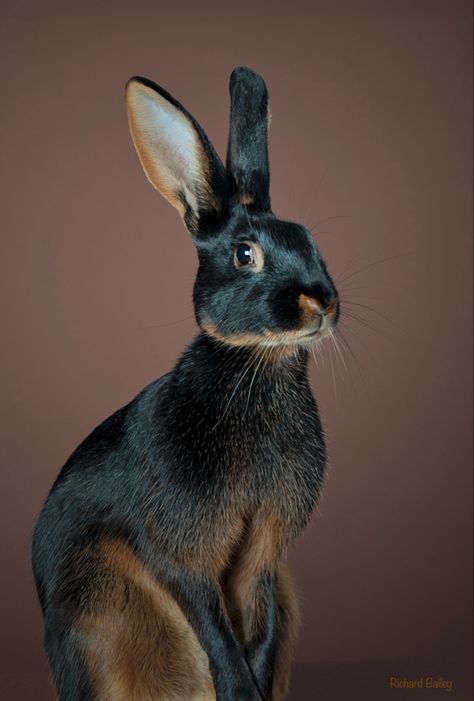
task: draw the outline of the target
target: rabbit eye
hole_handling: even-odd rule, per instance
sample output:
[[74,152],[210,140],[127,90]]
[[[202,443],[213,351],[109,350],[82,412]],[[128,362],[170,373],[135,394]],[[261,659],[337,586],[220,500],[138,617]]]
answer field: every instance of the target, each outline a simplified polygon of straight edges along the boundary
[[236,268],[248,267],[252,269],[252,272],[257,273],[263,269],[264,265],[264,253],[259,243],[245,241],[235,245],[234,254],[234,264]]
[[237,267],[241,267],[255,264],[255,253],[254,249],[252,245],[248,243],[239,244],[235,250],[234,260]]

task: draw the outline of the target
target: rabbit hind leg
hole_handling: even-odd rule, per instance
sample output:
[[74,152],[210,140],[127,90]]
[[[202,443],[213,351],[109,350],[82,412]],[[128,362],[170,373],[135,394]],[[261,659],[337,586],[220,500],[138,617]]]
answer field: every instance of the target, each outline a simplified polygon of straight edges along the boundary
[[144,567],[124,542],[106,542],[101,549],[109,568],[106,587],[102,590],[101,600],[95,602],[93,612],[82,616],[78,622],[84,647],[84,658],[98,701],[215,701],[216,697],[206,654],[176,601]]

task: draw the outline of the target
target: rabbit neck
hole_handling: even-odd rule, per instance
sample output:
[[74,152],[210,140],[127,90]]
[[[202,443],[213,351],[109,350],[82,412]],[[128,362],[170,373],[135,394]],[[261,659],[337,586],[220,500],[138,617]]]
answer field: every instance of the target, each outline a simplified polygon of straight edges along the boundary
[[[298,492],[300,500],[307,497],[308,502],[302,512],[305,518],[310,512],[318,491],[324,469],[325,453],[324,438],[315,401],[307,377],[307,355],[270,362],[259,356],[251,349],[228,348],[200,334],[186,351],[160,393],[160,400],[155,417],[160,454],[166,453],[176,479],[188,486],[190,493],[201,494],[205,503],[212,493],[227,504],[246,504],[253,499],[255,508],[271,492],[282,496],[269,499],[274,503],[280,499],[279,510],[290,518],[291,505],[285,497]],[[234,484],[230,492],[227,486]]]
[[192,405],[199,405],[200,412],[207,413],[213,418],[223,418],[223,412],[232,416],[233,420],[240,418],[246,420],[256,412],[271,408],[275,411],[289,413],[297,400],[299,392],[310,392],[307,376],[308,351],[304,350],[294,353],[283,353],[281,349],[228,346],[203,333],[197,337],[181,358],[173,373],[173,383],[176,396],[184,399]]
[[164,432],[166,446],[174,446],[185,463],[202,450],[216,466],[222,464],[226,470],[229,462],[239,462],[245,452],[245,460],[260,463],[264,458],[264,443],[267,450],[285,451],[289,435],[299,436],[300,441],[323,441],[319,417],[307,376],[307,354],[275,360],[255,352],[255,349],[227,347],[202,334],[193,341],[171,374],[160,400],[157,419]]

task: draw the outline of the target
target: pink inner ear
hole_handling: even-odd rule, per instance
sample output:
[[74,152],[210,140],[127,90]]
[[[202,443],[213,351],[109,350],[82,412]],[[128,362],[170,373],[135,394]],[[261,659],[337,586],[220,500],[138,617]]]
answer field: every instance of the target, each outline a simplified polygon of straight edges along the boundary
[[187,205],[193,214],[197,217],[201,196],[209,191],[208,178],[209,166],[199,135],[188,117],[164,97],[150,87],[137,81],[132,81],[127,88],[127,105],[131,135],[141,163],[147,177],[154,187],[184,216],[186,210],[180,196],[184,196]]

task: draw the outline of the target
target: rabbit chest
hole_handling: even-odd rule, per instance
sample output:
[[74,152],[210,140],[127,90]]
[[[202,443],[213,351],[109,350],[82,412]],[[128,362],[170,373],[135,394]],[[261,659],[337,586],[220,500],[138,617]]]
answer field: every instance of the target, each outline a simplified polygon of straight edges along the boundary
[[186,401],[170,391],[166,414],[163,418],[165,440],[162,448],[170,455],[165,469],[173,488],[162,489],[158,512],[162,514],[168,530],[181,539],[176,549],[193,559],[207,551],[219,567],[249,542],[258,541],[261,557],[270,551],[276,556],[299,536],[309,520],[319,494],[325,467],[325,444],[316,405],[304,374],[279,377],[279,385],[274,378],[261,377],[254,387],[246,386],[229,401],[229,391],[221,399],[218,392],[188,395]]

